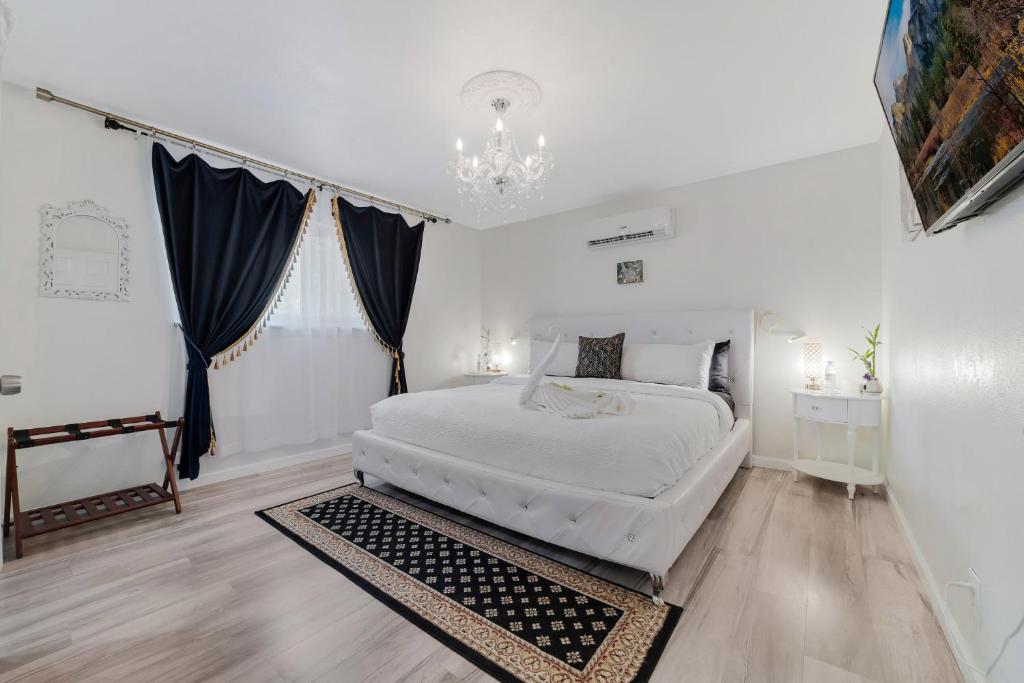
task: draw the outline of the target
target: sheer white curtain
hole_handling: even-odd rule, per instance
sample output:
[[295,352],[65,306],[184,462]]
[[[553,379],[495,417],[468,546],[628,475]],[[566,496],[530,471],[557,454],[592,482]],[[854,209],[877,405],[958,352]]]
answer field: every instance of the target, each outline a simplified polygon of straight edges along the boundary
[[290,282],[265,334],[239,360],[209,374],[217,441],[217,457],[301,445],[338,437],[369,426],[369,406],[385,397],[391,358],[378,348],[363,324],[344,269],[330,209],[330,196],[321,192]]

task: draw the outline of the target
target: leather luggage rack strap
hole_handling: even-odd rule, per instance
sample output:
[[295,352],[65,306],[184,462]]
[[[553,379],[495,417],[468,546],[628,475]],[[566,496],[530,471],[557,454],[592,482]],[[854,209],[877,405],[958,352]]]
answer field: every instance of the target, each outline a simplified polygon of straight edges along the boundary
[[135,427],[131,425],[124,425],[120,419],[111,419],[106,422],[111,427],[117,429],[121,429],[123,433],[132,433],[135,431]]
[[14,430],[12,434],[18,448],[29,448],[36,445],[30,435],[28,430],[22,429],[24,430]]
[[85,440],[90,438],[90,434],[81,430],[79,424],[68,424],[64,426],[64,430],[76,438],[76,440]]

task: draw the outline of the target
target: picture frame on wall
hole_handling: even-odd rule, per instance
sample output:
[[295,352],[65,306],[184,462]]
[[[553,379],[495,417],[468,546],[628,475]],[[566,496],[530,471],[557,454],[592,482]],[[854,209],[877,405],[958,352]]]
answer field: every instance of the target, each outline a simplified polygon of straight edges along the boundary
[[643,260],[632,260],[617,263],[616,271],[618,284],[631,284],[642,283],[644,279]]

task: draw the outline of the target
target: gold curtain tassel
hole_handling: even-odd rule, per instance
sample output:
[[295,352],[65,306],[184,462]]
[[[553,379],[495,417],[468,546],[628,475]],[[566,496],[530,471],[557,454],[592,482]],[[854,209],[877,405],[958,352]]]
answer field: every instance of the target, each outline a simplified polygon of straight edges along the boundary
[[401,364],[401,359],[396,349],[392,349],[392,356],[395,362],[395,370],[394,377],[395,379],[396,393],[402,393],[402,388],[400,380]]

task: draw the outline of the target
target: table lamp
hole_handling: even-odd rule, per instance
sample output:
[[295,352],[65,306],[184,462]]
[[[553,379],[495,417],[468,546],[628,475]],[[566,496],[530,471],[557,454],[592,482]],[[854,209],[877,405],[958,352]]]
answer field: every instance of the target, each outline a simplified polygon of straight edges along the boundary
[[822,386],[819,380],[822,376],[824,371],[823,356],[823,345],[819,342],[805,342],[803,345],[803,367],[806,378],[805,389],[810,390],[821,390]]

